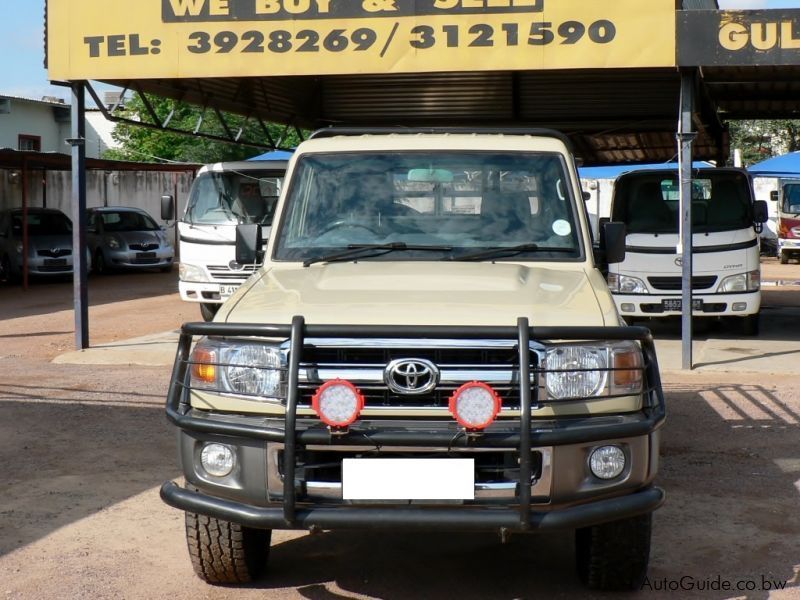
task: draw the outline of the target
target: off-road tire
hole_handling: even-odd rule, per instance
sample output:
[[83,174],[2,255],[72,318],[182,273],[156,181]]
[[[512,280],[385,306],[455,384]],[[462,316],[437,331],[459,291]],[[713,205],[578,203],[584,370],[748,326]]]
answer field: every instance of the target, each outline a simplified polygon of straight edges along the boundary
[[201,302],[200,307],[201,314],[204,321],[209,322],[213,320],[221,305],[220,304],[202,303]]
[[198,577],[210,584],[227,584],[248,583],[258,578],[266,572],[272,530],[263,530],[248,528],[241,525],[194,513],[186,512],[185,519],[187,544],[193,568]]
[[595,590],[639,590],[646,576],[649,561],[652,515],[648,514],[576,530],[575,542],[576,550],[576,564],[579,577],[586,586]]

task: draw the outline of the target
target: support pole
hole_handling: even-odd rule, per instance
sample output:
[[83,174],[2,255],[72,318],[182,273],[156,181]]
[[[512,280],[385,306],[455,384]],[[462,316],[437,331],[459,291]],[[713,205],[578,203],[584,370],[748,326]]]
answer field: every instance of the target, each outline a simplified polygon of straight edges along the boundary
[[89,346],[88,315],[87,267],[86,254],[86,171],[85,142],[85,108],[84,81],[72,82],[71,131],[71,138],[66,141],[71,147],[71,216],[73,227],[72,245],[75,334],[76,349],[84,349]]
[[694,109],[695,75],[694,70],[684,70],[681,74],[680,115],[677,135],[679,156],[680,205],[679,237],[677,253],[682,265],[682,369],[687,370],[693,369],[692,348],[693,339],[692,322],[692,257],[693,253],[691,201],[692,195],[692,145],[696,135],[693,131],[692,117]]

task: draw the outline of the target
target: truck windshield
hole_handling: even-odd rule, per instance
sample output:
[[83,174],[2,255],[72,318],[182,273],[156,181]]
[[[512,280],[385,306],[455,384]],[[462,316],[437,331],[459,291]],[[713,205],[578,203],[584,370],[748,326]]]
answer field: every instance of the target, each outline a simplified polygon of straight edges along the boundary
[[[647,172],[622,176],[615,187],[612,219],[625,222],[628,233],[679,233],[679,184],[677,173],[657,173]],[[701,171],[693,173],[692,184],[692,229],[698,232],[714,232],[738,230],[753,227],[752,201],[749,182],[745,174],[733,171],[720,171],[715,173]]]
[[207,172],[200,175],[194,183],[190,196],[185,220],[194,224],[225,225],[235,225],[245,223],[271,224],[276,204],[283,182],[283,173],[277,173],[273,170],[247,170],[245,171],[229,171]]
[[364,244],[404,245],[403,252],[376,252],[364,257],[370,260],[433,260],[475,256],[478,251],[514,246],[515,252],[487,253],[487,260],[556,260],[575,259],[581,255],[574,199],[565,165],[560,155],[553,153],[503,153],[452,151],[427,152],[308,154],[299,159],[288,196],[274,253],[275,260],[313,260]]
[[781,206],[781,212],[786,214],[795,215],[800,214],[800,184],[795,183],[791,184],[787,184],[783,186],[783,202]]

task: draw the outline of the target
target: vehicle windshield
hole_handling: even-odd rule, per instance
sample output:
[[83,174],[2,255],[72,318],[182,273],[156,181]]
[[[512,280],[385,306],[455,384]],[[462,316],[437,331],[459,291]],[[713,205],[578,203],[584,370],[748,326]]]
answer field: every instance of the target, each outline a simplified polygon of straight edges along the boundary
[[485,260],[561,260],[578,258],[581,252],[574,209],[575,203],[563,159],[556,153],[439,151],[383,153],[311,154],[301,157],[295,171],[274,253],[275,260],[319,261],[320,257],[334,255],[354,246],[369,244],[392,244],[401,251],[357,254],[359,260],[457,260],[483,250],[515,247],[514,252],[489,253]]
[[102,219],[104,231],[109,232],[144,231],[153,231],[161,229],[149,215],[133,211],[119,211],[117,212],[101,212],[100,215]]
[[[72,234],[72,224],[69,218],[61,212],[49,212],[43,213],[31,212],[27,214],[28,231],[28,235],[33,236]],[[23,217],[22,213],[17,213],[12,216],[12,229],[14,237],[20,237],[22,234],[22,227]]]
[[207,172],[200,175],[193,185],[186,214],[186,221],[196,224],[234,225],[248,223],[271,225],[273,216],[283,181],[283,172],[278,173],[274,170],[256,170],[213,172]]
[[[677,173],[638,173],[623,177],[617,183],[614,195],[614,205],[612,219],[625,222],[628,233],[679,233],[679,203],[680,191]],[[692,174],[692,230],[698,232],[715,232],[745,229],[753,226],[753,214],[749,180],[745,174],[731,171],[720,171],[716,173],[702,171]]]
[[781,208],[782,213],[793,215],[800,215],[800,183],[796,184],[787,184],[783,186],[783,202]]

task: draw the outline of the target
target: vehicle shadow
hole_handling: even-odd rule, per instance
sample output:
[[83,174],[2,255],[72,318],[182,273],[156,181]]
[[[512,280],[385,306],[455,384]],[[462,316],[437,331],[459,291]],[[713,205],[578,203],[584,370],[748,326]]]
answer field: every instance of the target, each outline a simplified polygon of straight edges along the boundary
[[[800,494],[800,455],[797,450],[800,407],[797,397],[760,384],[714,384],[669,383],[665,385],[670,416],[663,432],[662,464],[658,483],[667,491],[667,503],[655,513],[650,572],[642,590],[629,597],[649,597],[660,592],[683,598],[720,599],[734,597],[766,600],[769,591],[784,587],[800,596],[798,572],[800,568],[800,524],[795,517]],[[574,570],[574,552],[571,532],[513,536],[506,545],[493,533],[427,533],[367,531],[302,535],[283,541],[273,539],[268,577],[250,587],[260,590],[295,589],[302,597],[314,600],[365,597],[399,600],[413,597],[478,599],[491,598],[608,598],[608,594],[590,594],[580,584]]]
[[[46,314],[58,311],[74,309],[74,301],[73,282],[70,276],[56,280],[31,278],[28,289],[24,290],[21,284],[4,285],[0,284],[0,320]],[[178,294],[178,279],[177,268],[171,272],[165,273],[144,271],[140,272],[122,272],[99,276],[91,275],[88,280],[88,297],[90,306],[94,306],[129,300],[172,294]]]

